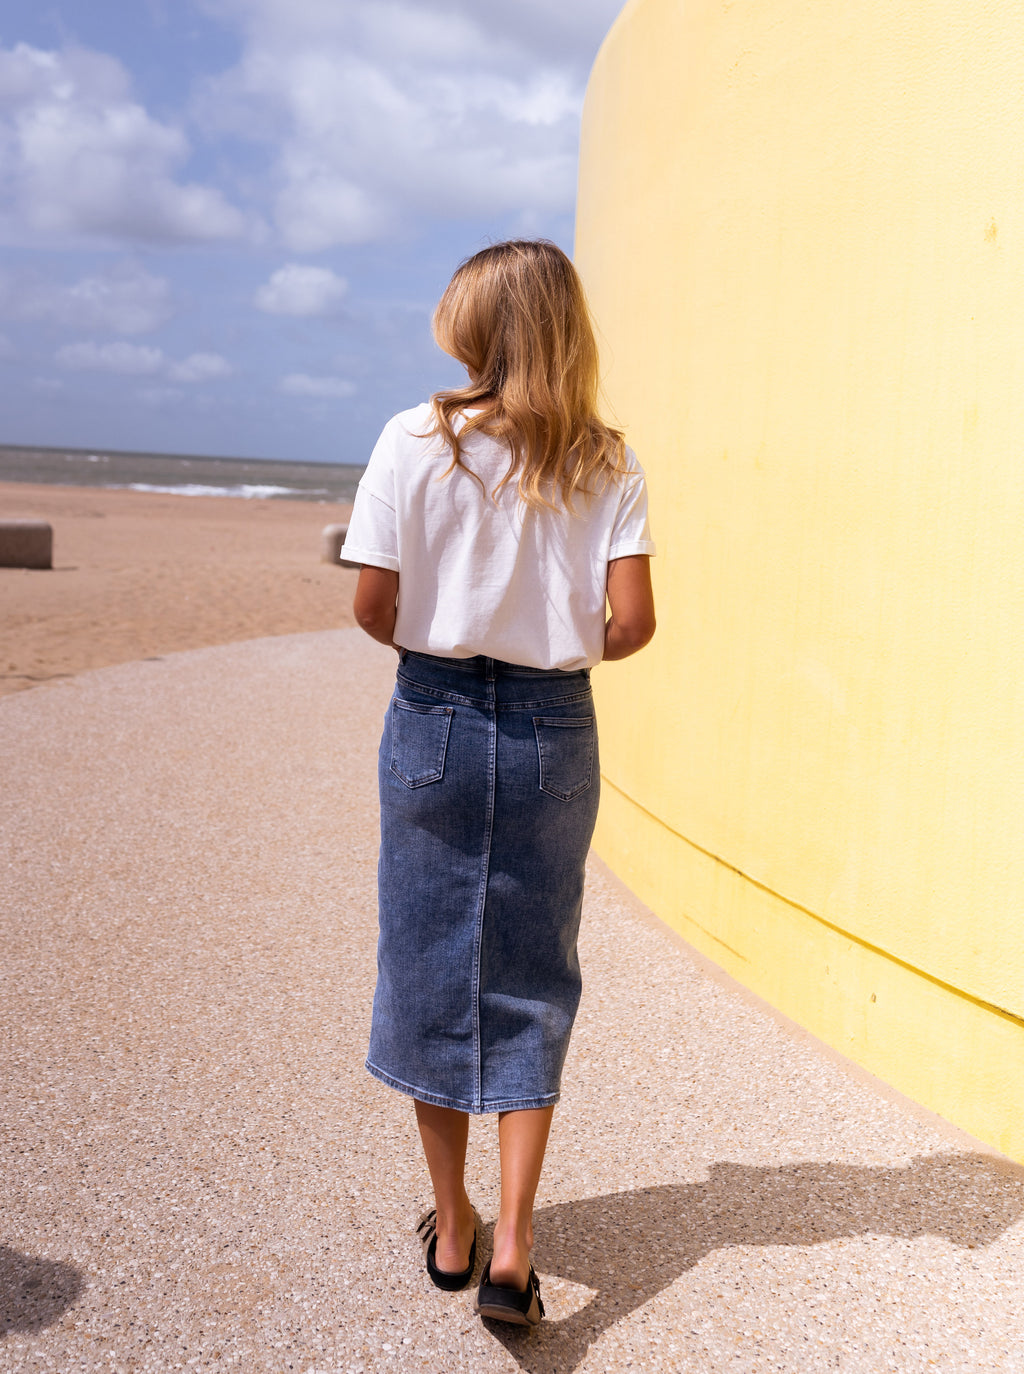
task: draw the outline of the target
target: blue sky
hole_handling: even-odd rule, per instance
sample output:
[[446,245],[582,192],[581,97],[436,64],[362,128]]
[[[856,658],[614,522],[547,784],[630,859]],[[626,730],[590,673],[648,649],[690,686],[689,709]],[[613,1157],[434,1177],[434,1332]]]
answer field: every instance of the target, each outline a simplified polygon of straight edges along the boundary
[[589,67],[623,0],[190,0],[5,0],[0,17],[0,442],[114,448],[363,463],[385,419],[461,375],[429,338],[429,313],[457,262],[488,241],[520,234],[549,236],[571,252],[579,117]]

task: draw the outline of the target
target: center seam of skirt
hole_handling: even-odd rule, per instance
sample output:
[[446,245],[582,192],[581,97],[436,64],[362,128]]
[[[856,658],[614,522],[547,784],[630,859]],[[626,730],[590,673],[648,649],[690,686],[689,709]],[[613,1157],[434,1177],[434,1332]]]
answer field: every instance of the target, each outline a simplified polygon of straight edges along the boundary
[[482,1039],[480,1009],[481,958],[483,925],[489,876],[489,864],[494,815],[496,779],[496,692],[493,678],[489,676],[488,682],[489,740],[485,838],[479,899],[476,926],[473,979],[473,1022],[476,1063],[476,1107],[482,1109]]

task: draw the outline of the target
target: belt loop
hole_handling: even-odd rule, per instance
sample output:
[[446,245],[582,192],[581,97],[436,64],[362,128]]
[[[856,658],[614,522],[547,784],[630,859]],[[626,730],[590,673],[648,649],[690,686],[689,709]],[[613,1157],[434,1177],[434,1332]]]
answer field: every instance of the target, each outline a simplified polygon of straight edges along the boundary
[[485,671],[486,681],[492,682],[496,681],[495,660],[489,657],[485,657]]

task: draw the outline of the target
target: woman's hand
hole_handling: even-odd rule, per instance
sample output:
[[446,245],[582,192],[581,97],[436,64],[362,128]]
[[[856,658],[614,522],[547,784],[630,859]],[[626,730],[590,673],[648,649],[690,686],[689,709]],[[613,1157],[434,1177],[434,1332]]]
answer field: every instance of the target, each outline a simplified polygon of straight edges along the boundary
[[629,656],[645,646],[654,635],[656,624],[653,593],[650,572],[650,557],[646,555],[635,555],[619,558],[608,564],[607,596],[611,614],[605,626],[604,660],[617,660]]
[[364,565],[360,571],[353,603],[353,612],[358,625],[376,641],[397,649],[393,639],[397,613],[397,600],[399,584],[399,573],[388,569]]

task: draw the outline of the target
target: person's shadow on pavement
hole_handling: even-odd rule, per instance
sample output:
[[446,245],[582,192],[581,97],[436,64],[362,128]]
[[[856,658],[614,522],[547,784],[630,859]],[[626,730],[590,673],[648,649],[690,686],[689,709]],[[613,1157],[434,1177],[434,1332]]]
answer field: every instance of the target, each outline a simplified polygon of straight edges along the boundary
[[0,1340],[10,1332],[34,1333],[54,1323],[84,1290],[84,1279],[77,1267],[65,1262],[48,1260],[23,1254],[9,1247],[0,1245]]
[[529,1374],[571,1374],[604,1331],[655,1296],[712,1251],[729,1246],[802,1246],[869,1233],[907,1239],[934,1234],[967,1249],[991,1243],[1024,1213],[1024,1171],[1007,1161],[981,1155],[943,1154],[919,1158],[904,1168],[876,1168],[813,1162],[767,1168],[724,1162],[713,1166],[705,1182],[669,1185],[585,1199],[539,1210],[535,1215],[537,1273],[555,1275],[596,1291],[592,1301],[563,1321],[546,1320],[533,1330],[487,1320],[486,1325]]

